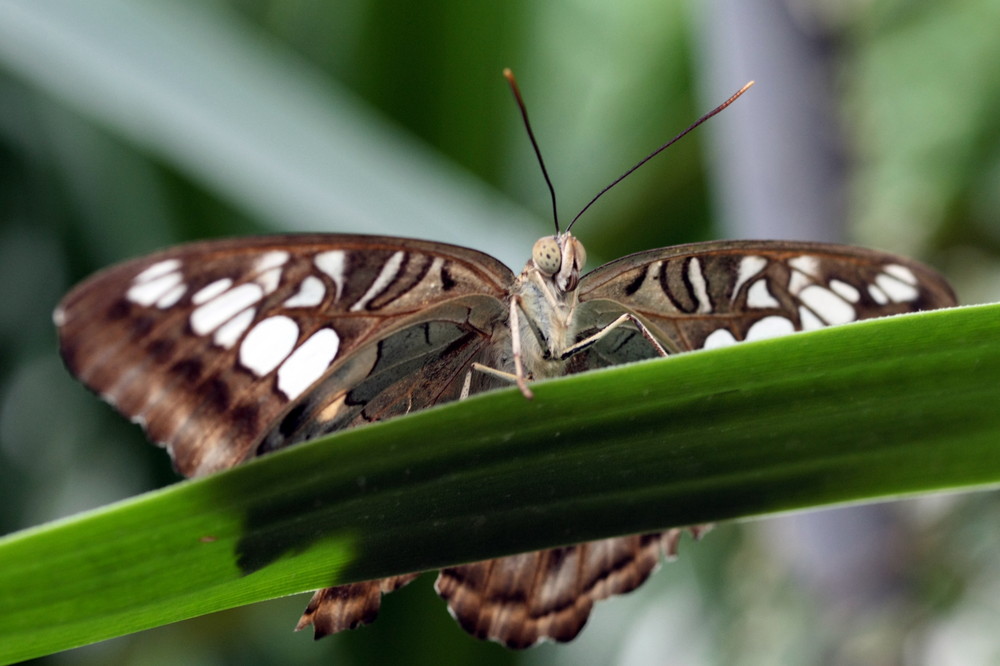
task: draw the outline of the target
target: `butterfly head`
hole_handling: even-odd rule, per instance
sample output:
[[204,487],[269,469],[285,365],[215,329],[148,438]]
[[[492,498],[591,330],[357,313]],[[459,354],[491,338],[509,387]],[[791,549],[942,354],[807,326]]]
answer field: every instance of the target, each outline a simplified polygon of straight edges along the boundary
[[539,239],[534,245],[532,251],[532,264],[542,275],[553,280],[560,291],[565,293],[574,290],[578,284],[580,271],[586,260],[585,250],[581,242],[569,233],[565,232],[554,236],[547,236]]

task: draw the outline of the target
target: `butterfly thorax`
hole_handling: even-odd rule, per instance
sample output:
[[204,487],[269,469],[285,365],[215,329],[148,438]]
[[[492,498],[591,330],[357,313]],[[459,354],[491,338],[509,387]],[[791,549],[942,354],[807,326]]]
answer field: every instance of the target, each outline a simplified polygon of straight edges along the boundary
[[524,316],[518,318],[518,330],[526,372],[534,379],[566,375],[567,360],[562,356],[577,340],[578,333],[574,313],[578,303],[576,287],[579,281],[579,272],[585,260],[585,252],[581,243],[568,232],[554,236],[542,237],[533,246],[532,257],[516,280],[512,291],[515,306]]

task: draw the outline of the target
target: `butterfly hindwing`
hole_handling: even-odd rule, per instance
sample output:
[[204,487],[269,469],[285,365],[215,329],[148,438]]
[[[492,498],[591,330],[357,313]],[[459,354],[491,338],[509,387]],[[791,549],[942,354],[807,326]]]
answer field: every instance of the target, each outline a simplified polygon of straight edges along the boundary
[[613,595],[627,593],[642,584],[658,567],[664,555],[672,556],[675,551],[677,532],[673,531],[662,534],[631,535],[502,558],[441,570],[434,588],[447,601],[452,613],[466,631],[479,638],[495,640],[515,649],[530,647],[545,639],[565,642],[574,639],[585,624],[595,602]]
[[261,454],[334,431],[382,420],[459,399],[462,395],[506,385],[501,379],[470,370],[473,362],[493,367],[503,364],[493,344],[500,333],[489,336],[477,329],[453,320],[446,320],[440,312],[437,319],[410,326],[355,352],[296,403],[267,433],[259,443],[256,453]]

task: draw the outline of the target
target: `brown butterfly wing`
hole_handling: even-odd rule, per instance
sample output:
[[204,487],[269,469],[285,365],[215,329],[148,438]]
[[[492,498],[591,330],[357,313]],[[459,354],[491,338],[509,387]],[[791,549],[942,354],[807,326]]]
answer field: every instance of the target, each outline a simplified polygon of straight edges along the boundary
[[354,629],[374,621],[379,611],[382,595],[396,590],[415,580],[420,575],[416,573],[322,589],[315,592],[294,630],[298,631],[313,625],[316,639],[348,629]]
[[[401,388],[394,403],[368,406],[354,388],[368,380],[368,388],[407,376],[382,355],[385,345],[416,345],[410,357],[433,354],[443,347],[469,345],[468,356],[485,347],[505,315],[507,292],[514,275],[496,260],[472,250],[428,242],[360,236],[303,235],[206,242],[183,246],[113,267],[84,282],[65,297],[56,312],[62,356],[71,372],[124,415],[141,424],[151,438],[168,448],[178,471],[190,477],[228,468],[256,454],[259,447],[269,450],[301,438],[458,397],[454,380],[431,392],[418,391],[419,382]],[[406,330],[417,331],[406,340]]]
[[[882,316],[953,306],[957,301],[948,283],[935,271],[915,261],[882,252],[832,244],[755,241],[724,241],[679,246],[639,253],[608,263],[580,279],[581,317],[597,330],[625,311],[635,314],[671,353],[708,348]],[[654,356],[650,346],[642,341],[633,328],[625,327],[620,335],[611,337],[587,366],[594,367]]]
[[453,615],[465,630],[479,638],[493,640],[515,649],[531,647],[543,640],[570,641],[581,631],[595,602],[613,595],[626,593],[641,585],[658,566],[664,553],[672,557],[676,543],[676,531],[665,534],[635,535],[534,552],[442,570],[435,585],[436,590],[446,600]]

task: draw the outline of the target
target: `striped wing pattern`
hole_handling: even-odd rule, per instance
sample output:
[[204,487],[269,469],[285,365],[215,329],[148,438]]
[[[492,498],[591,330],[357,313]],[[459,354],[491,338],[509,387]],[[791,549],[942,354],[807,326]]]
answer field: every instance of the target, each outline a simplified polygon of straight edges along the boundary
[[[658,567],[663,558],[674,559],[681,530],[673,529],[666,532],[613,538],[497,559],[441,570],[434,588],[448,603],[450,611],[464,629],[478,638],[494,640],[516,650],[531,647],[543,640],[568,641],[576,637],[583,627],[595,602],[614,595],[630,592],[643,583]],[[706,529],[696,527],[689,530],[696,538]]]
[[[296,235],[203,242],[175,248],[105,270],[74,289],[55,311],[62,357],[70,371],[167,449],[180,473],[195,477],[234,466],[254,456],[333,431],[380,420],[506,384],[499,378],[471,370],[473,363],[513,373],[508,306],[531,267],[519,278],[490,256],[457,246],[397,238],[338,235]],[[916,262],[858,248],[805,243],[721,242],[652,250],[611,262],[583,277],[572,295],[572,327],[577,340],[600,331],[623,312],[632,315],[668,353],[710,348],[871,317],[953,305],[955,296],[941,277]],[[673,556],[680,531],[617,538],[448,568],[441,572],[435,586],[462,627],[474,635],[521,649],[545,639],[569,641],[581,630],[595,601],[636,588],[652,573],[663,555]],[[412,574],[319,590],[311,600],[297,628],[313,625],[317,637],[370,622],[378,612],[381,595],[412,581]],[[622,326],[569,360],[561,372],[575,372],[657,355],[634,322]],[[545,376],[538,359],[528,373]]]
[[[195,243],[119,265],[97,275],[70,292],[56,311],[61,353],[69,371],[168,449],[179,472],[192,477],[228,468],[258,454],[301,439],[459,397],[453,377],[439,377],[435,391],[420,391],[420,373],[406,373],[421,357],[453,344],[466,354],[482,353],[502,318],[512,273],[505,266],[481,253],[424,242],[349,236],[292,236]],[[352,390],[366,382],[397,386],[392,399],[352,400]],[[405,349],[417,359],[387,358],[384,352]]]
[[[793,243],[774,241],[722,241],[677,246],[634,254],[608,263],[580,279],[581,319],[594,318],[594,327],[623,311],[631,311],[653,331],[665,348],[672,352],[709,349],[866,319],[955,305],[955,297],[948,283],[936,272],[913,260],[863,248],[821,243]],[[623,362],[612,354],[609,363]]]

